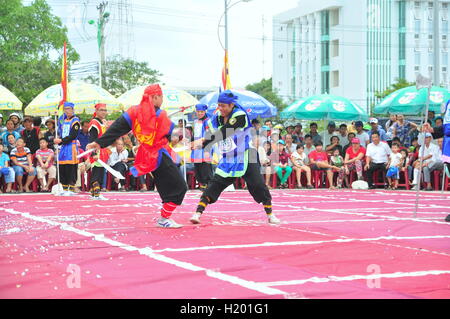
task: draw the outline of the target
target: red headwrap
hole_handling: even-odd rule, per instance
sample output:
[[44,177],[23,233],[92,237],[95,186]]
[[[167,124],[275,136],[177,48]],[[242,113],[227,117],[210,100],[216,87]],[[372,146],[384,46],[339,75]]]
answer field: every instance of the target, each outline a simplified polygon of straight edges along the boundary
[[141,127],[142,133],[144,135],[148,135],[152,133],[156,130],[156,117],[155,108],[152,101],[151,97],[156,95],[160,96],[163,95],[161,88],[158,84],[154,84],[147,87],[144,92],[141,102],[138,106],[138,112],[137,118],[139,123]]
[[106,104],[102,103],[98,103],[94,106],[96,111],[95,111],[93,114],[93,118],[96,118],[97,117],[97,113],[95,112],[101,107],[102,107],[106,108]]

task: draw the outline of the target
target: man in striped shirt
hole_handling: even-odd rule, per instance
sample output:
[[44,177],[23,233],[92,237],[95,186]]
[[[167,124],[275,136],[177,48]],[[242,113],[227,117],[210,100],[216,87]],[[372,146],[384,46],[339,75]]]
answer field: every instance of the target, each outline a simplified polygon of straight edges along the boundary
[[13,164],[13,169],[14,169],[19,192],[23,192],[23,175],[28,174],[25,185],[25,192],[32,192],[29,188],[36,175],[36,171],[32,164],[32,156],[29,148],[25,147],[25,143],[23,139],[19,138],[16,142],[16,148],[13,149],[10,154],[10,158]]

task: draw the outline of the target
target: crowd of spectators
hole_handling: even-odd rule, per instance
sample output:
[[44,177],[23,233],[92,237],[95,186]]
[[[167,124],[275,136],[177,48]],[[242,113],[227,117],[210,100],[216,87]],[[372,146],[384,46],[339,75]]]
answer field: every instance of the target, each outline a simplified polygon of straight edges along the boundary
[[[433,190],[432,177],[434,171],[442,172],[445,166],[440,159],[443,135],[442,125],[443,120],[430,112],[428,123],[422,126],[408,120],[402,115],[393,115],[381,126],[377,118],[371,118],[368,123],[357,121],[337,125],[334,121],[328,122],[325,130],[319,133],[317,123],[311,122],[307,130],[300,124],[284,126],[280,124],[276,125],[270,120],[266,120],[263,125],[259,120],[252,120],[251,141],[249,145],[257,150],[262,174],[268,187],[288,188],[290,184],[297,188],[314,188],[324,184],[331,189],[350,187],[353,180],[366,180],[372,189],[379,185],[392,189],[398,188],[400,177],[403,173],[411,187],[416,187],[419,183],[419,148],[424,147],[424,158],[422,170],[423,181],[426,190]],[[57,177],[57,160],[53,142],[55,135],[55,122],[51,117],[42,124],[42,118],[23,116],[17,113],[11,113],[5,122],[0,116],[0,192],[49,192]],[[102,187],[104,191],[112,189],[145,191],[152,188],[151,176],[132,177],[127,173],[133,163],[139,143],[131,133],[118,139],[110,149],[111,153],[108,162],[112,168],[127,176],[127,180],[119,180],[105,174]],[[180,120],[170,139],[171,156],[182,174],[193,175],[194,167],[190,160],[190,146],[193,126]],[[77,192],[88,189],[88,177],[91,164],[87,158],[82,158],[79,165],[76,187]],[[77,140],[81,154],[89,141],[89,121],[83,121]],[[218,163],[217,154],[213,153],[213,165]]]

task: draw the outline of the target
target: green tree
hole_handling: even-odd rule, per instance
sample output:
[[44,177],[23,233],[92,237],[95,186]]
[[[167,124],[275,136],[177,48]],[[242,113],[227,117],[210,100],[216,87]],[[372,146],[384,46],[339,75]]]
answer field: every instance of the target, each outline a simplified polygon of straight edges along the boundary
[[395,83],[392,84],[382,92],[377,91],[375,92],[375,96],[380,99],[381,99],[398,90],[409,86],[415,86],[415,82],[409,82],[404,79],[397,79]]
[[[128,58],[126,59],[119,55],[115,55],[106,61],[104,70],[102,76],[103,81],[102,83],[102,87],[117,97],[129,90],[135,87],[152,83],[159,82],[159,77],[163,75],[158,71],[150,68],[147,62],[139,62]],[[94,84],[98,84],[98,75],[86,77],[86,81]]]
[[286,106],[286,105],[283,101],[272,88],[272,78],[268,79],[263,79],[259,82],[247,85],[245,89],[256,93],[260,95],[277,107],[278,112],[282,111]]
[[0,83],[10,90],[24,103],[24,107],[30,103],[32,99],[49,86],[59,83],[61,78],[62,57],[64,41],[67,43],[68,64],[76,62],[80,57],[68,42],[67,28],[63,26],[60,18],[52,14],[50,6],[43,0],[35,0],[28,6],[24,6],[20,0],[0,0]]

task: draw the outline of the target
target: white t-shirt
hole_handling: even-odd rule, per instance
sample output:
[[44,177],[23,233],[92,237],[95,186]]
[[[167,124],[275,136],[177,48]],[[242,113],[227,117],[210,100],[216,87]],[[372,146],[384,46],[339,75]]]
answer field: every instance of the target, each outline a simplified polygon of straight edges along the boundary
[[[442,153],[439,147],[439,146],[436,145],[432,143],[430,143],[429,147],[426,147],[426,145],[422,146],[424,147],[423,153],[424,151],[424,157],[429,156],[427,155],[432,155],[432,157],[424,161],[426,163],[430,163],[430,164],[440,160]],[[419,156],[421,156],[421,150],[419,150]]]
[[391,161],[389,167],[398,166],[400,166],[399,165],[401,161],[402,157],[401,153],[397,152],[399,153],[391,153],[390,158]]
[[356,132],[355,131],[356,139],[357,137],[360,141],[360,145],[364,147],[365,147],[368,145],[365,143],[370,141],[370,139],[369,135],[365,132],[364,131],[360,134],[359,134]]
[[367,156],[371,158],[373,163],[379,164],[382,163],[387,163],[388,161],[388,157],[392,152],[387,143],[383,142],[379,142],[378,145],[371,143],[367,146],[366,155]]
[[302,166],[306,165],[307,157],[305,153],[300,154],[296,151],[292,153],[292,157],[294,157],[296,164]]

